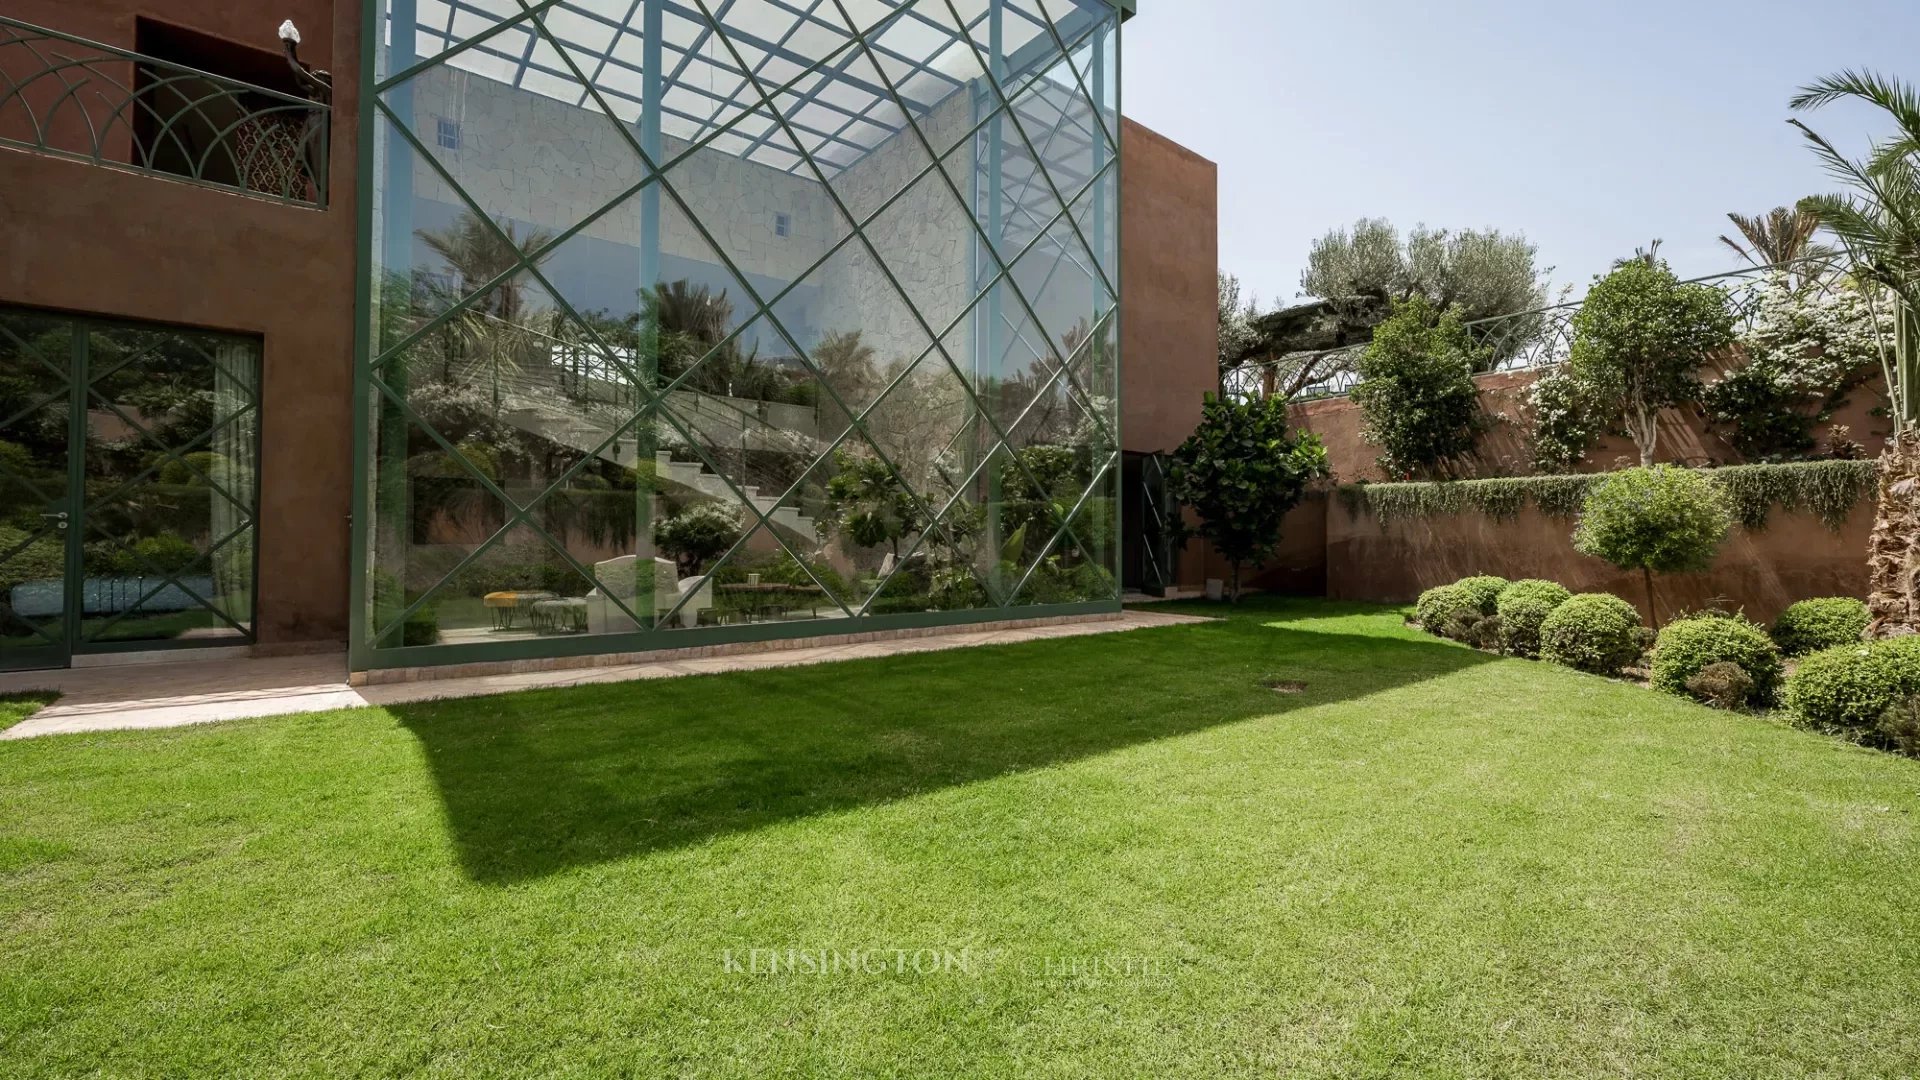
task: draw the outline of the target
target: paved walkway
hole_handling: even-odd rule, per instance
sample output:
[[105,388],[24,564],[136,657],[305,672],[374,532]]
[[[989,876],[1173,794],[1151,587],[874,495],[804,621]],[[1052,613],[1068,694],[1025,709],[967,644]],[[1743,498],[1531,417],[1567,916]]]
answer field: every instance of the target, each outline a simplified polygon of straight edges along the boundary
[[199,661],[0,674],[0,693],[56,689],[63,697],[0,735],[0,739],[119,729],[156,728],[257,717],[504,693],[513,691],[783,667],[1125,631],[1206,621],[1192,616],[1129,610],[1117,619],[779,650],[708,658],[350,687],[343,653],[284,658]]

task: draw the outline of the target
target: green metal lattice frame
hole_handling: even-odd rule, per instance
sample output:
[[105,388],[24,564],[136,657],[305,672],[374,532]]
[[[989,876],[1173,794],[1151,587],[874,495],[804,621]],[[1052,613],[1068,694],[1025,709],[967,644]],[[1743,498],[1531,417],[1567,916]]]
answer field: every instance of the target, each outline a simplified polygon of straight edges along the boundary
[[[403,87],[412,77],[512,27],[529,27],[559,55],[609,121],[616,115],[594,83],[538,17],[561,0],[515,0],[522,11],[432,57],[420,58],[384,79],[377,79],[373,56],[362,62],[360,148],[358,159],[358,257],[363,271],[357,276],[354,469],[355,485],[352,523],[351,626],[350,665],[356,670],[375,668],[633,652],[693,646],[814,636],[846,630],[859,632],[957,625],[1004,618],[1106,613],[1119,610],[1119,597],[1082,603],[1045,605],[1017,603],[1032,576],[1063,541],[1081,542],[1072,530],[1091,498],[1118,479],[1120,456],[1119,418],[1122,410],[1119,322],[1121,228],[1118,201],[1122,186],[1120,26],[1133,12],[1131,0],[1105,0],[1119,12],[1115,18],[1095,22],[1067,40],[1051,22],[1046,28],[1053,48],[1045,50],[1046,64],[1033,64],[1024,78],[1007,83],[995,70],[1002,65],[983,53],[972,33],[960,34],[986,75],[985,90],[991,93],[994,105],[962,136],[942,151],[929,140],[879,59],[871,39],[920,4],[920,0],[908,0],[890,16],[871,26],[779,86],[769,88],[756,74],[749,74],[745,84],[758,98],[725,123],[661,161],[648,152],[626,123],[613,124],[648,174],[533,252],[523,252],[518,262],[491,280],[470,288],[460,300],[376,358],[373,349],[373,221],[374,147],[381,119],[395,140],[404,143],[416,161],[425,162],[475,214],[499,235],[492,215],[481,210],[381,97],[383,91]],[[543,502],[600,452],[643,425],[663,420],[685,437],[697,456],[738,496],[739,492],[724,470],[715,467],[700,443],[662,403],[705,363],[763,320],[802,357],[806,356],[772,310],[786,296],[857,240],[931,344],[862,410],[850,410],[828,383],[819,384],[850,419],[847,427],[764,514],[745,497],[739,502],[755,519],[729,551],[713,562],[722,566],[763,528],[855,623],[786,622],[664,630],[687,601],[686,596],[650,626],[607,589],[606,595],[641,628],[625,633],[422,646],[375,648],[374,643],[399,626],[455,574],[516,528],[529,528],[583,580],[599,585],[599,581],[532,517]],[[937,510],[927,504],[919,490],[902,482],[929,522],[908,551],[908,559],[938,531],[945,532],[947,515],[961,502],[965,490],[989,467],[1000,467],[1003,453],[1037,489],[1038,480],[1012,450],[1008,434],[1059,386],[1085,404],[1094,398],[1074,375],[1075,365],[1090,353],[1103,352],[1111,372],[1113,407],[1111,423],[1095,409],[1088,409],[1106,440],[1104,458],[1091,462],[1091,481],[1062,521],[1061,527],[992,608],[872,616],[866,612],[883,593],[892,576],[880,581],[855,611],[819,581],[806,560],[796,556],[770,518],[799,489],[812,469],[857,435],[898,480],[900,473],[865,425],[866,418],[890,396],[896,385],[938,355],[966,393],[971,412],[965,430],[983,422],[993,430],[993,448],[984,453],[972,473]],[[523,505],[469,463],[438,431],[415,414],[404,396],[384,384],[378,369],[503,283],[524,273],[541,287],[574,328],[584,333],[601,360],[628,377],[639,394],[651,394],[651,400],[638,404],[631,417]],[[729,275],[754,303],[754,310],[717,345],[668,384],[654,393],[603,339],[536,265],[550,253],[637,193],[665,191]],[[1010,122],[1035,167],[1033,174],[1042,178],[1059,212],[1036,226],[1033,238],[1009,256],[1003,254],[973,211],[966,214],[978,246],[992,265],[986,285],[977,287],[959,316],[937,330],[927,321],[864,230],[931,175],[937,176],[950,194],[964,206],[973,205],[958,190],[946,159],[968,147],[989,125],[1002,120]],[[763,298],[674,188],[667,174],[749,117],[768,115],[786,135],[850,229],[816,260],[773,295]],[[370,444],[376,402],[399,411],[405,423],[425,432],[509,512],[505,523],[386,625],[375,626],[368,586],[372,538],[373,478]],[[1037,330],[1046,326],[1013,279],[1014,269],[1063,222],[1091,268],[1093,278],[1108,300],[1088,336],[1071,355],[1061,356],[1048,338],[1046,356],[1057,362],[1037,396],[1005,428],[981,402],[971,382],[942,344],[957,326],[974,316],[1004,286]],[[775,101],[838,63],[843,67],[855,53],[863,53],[901,107],[905,121],[898,134],[911,134],[928,158],[928,163],[865,217],[855,217]],[[1015,106],[1059,65],[1071,72],[1077,101],[1088,103],[1095,128],[1090,144],[1101,147],[1096,159],[1107,160],[1072,194],[1061,191]],[[1111,190],[1112,267],[1102,265],[1101,250],[1088,242],[1074,211],[1083,198],[1097,198]],[[1083,47],[1094,46],[1095,76],[1107,61],[1098,50],[1101,35],[1112,35],[1113,125],[1086,83],[1088,74],[1073,57]],[[721,17],[703,0],[692,0],[715,38],[726,47],[741,71],[753,71],[725,31],[722,18],[731,0],[722,0]],[[1114,498],[1114,540],[1107,568],[1118,590],[1122,568],[1120,499]],[[364,0],[362,41],[379,43],[382,0]],[[849,27],[856,24],[839,0],[814,0],[816,10],[823,3],[833,3]],[[969,26],[950,0],[944,0],[947,11],[964,31]],[[1047,278],[1058,270],[1058,259]]]
[[[11,549],[0,550],[1,563],[44,538],[60,535],[65,559],[64,605],[57,639],[38,626],[31,627],[62,664],[74,656],[230,647],[255,643],[259,617],[258,511],[261,499],[259,449],[264,407],[259,375],[260,357],[258,339],[246,338],[252,346],[253,370],[236,379],[228,372],[229,392],[239,395],[238,407],[213,417],[208,427],[170,446],[156,437],[150,425],[97,388],[105,379],[137,365],[158,346],[150,344],[106,366],[96,367],[90,340],[95,332],[119,329],[175,335],[174,340],[200,356],[209,368],[222,372],[221,361],[197,339],[217,332],[144,322],[0,305],[0,312],[19,312],[64,325],[68,335],[67,353],[56,363],[0,322],[0,338],[60,379],[61,389],[0,420],[0,431],[59,398],[65,398],[69,416],[66,488],[57,499],[19,475],[6,476],[46,502],[68,507],[63,526],[45,526]],[[141,586],[132,603],[89,630],[85,625],[85,559],[83,553],[96,512],[151,484],[168,465],[183,469],[215,499],[224,499],[238,514],[238,523],[197,557],[212,573],[221,551],[244,537],[256,545],[247,570],[248,618],[244,623],[184,581],[190,571],[161,569],[135,547],[113,536],[101,537],[136,566]],[[88,413],[104,413],[155,444],[153,459],[102,493],[87,488]],[[105,638],[107,633],[170,588],[178,590],[234,634],[216,638]],[[216,434],[252,416],[251,471],[245,490],[232,490],[195,464],[189,456],[212,444]],[[218,335],[241,340],[246,335]]]

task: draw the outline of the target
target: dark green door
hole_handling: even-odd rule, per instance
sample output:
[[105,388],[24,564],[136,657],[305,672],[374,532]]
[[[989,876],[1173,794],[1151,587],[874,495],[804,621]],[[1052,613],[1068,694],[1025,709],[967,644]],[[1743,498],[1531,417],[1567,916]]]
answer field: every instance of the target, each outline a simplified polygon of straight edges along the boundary
[[249,643],[253,640],[254,550],[259,415],[259,342],[251,337],[0,307],[0,532],[0,668],[62,666],[76,654]]

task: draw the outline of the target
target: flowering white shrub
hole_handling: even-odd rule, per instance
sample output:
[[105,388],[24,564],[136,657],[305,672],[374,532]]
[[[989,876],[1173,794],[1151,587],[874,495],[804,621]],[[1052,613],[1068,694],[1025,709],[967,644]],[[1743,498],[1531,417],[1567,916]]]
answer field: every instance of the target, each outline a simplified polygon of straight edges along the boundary
[[1892,333],[1891,305],[1884,296],[1868,294],[1869,287],[1839,276],[1796,283],[1778,272],[1759,288],[1752,325],[1739,339],[1747,363],[1706,384],[1701,398],[1711,422],[1725,429],[1729,440],[1749,461],[1803,457],[1814,448],[1813,431],[1880,360],[1880,333]]
[[1582,461],[1589,447],[1606,433],[1607,425],[1596,409],[1582,397],[1577,381],[1561,367],[1542,373],[1528,389],[1527,401],[1532,420],[1532,453],[1535,467],[1544,473],[1561,472]]

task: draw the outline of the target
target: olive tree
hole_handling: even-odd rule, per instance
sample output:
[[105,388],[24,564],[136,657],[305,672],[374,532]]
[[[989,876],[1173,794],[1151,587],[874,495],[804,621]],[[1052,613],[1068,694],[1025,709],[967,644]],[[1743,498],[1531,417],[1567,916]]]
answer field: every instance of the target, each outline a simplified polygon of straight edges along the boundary
[[1652,466],[1657,449],[1659,411],[1696,400],[1702,391],[1697,371],[1734,341],[1733,318],[1723,293],[1709,286],[1681,283],[1664,262],[1652,258],[1627,260],[1596,282],[1573,319],[1574,340],[1566,369],[1584,398],[1606,414],[1617,417],[1638,448],[1641,466]]
[[1173,497],[1196,512],[1200,524],[1194,532],[1213,546],[1231,565],[1230,598],[1238,602],[1242,565],[1263,562],[1278,545],[1284,516],[1301,502],[1313,480],[1330,475],[1325,448],[1316,434],[1288,431],[1286,401],[1276,397],[1246,400],[1221,399],[1209,394],[1197,430],[1172,454],[1168,488]]
[[1536,266],[1537,247],[1521,236],[1495,230],[1452,230],[1415,227],[1403,243],[1397,229],[1386,218],[1361,219],[1350,229],[1333,229],[1312,244],[1300,282],[1303,294],[1330,300],[1370,297],[1399,301],[1421,296],[1438,309],[1454,312],[1464,321],[1523,312],[1545,305],[1547,270]]

